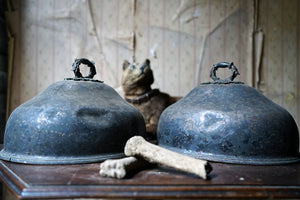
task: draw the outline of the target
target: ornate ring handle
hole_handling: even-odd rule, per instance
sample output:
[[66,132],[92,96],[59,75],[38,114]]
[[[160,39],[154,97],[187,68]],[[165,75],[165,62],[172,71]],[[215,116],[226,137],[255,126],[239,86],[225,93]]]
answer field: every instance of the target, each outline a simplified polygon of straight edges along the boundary
[[[81,59],[75,59],[74,63],[72,65],[72,69],[74,73],[76,79],[77,78],[87,78],[92,79],[96,73],[96,69],[94,63],[94,62],[87,60],[89,59],[83,58],[79,58]],[[80,67],[79,69],[80,64],[84,64],[88,66],[89,68],[90,66],[90,71],[88,75],[84,77],[82,75],[80,71]]]
[[[236,67],[233,62],[229,63],[230,62],[219,62],[221,63],[214,64],[212,68],[210,73],[210,77],[216,82],[229,82],[233,81],[236,76],[239,75],[240,75]],[[223,80],[216,76],[216,70],[219,68],[227,68],[231,69],[232,73],[232,75],[224,80]]]

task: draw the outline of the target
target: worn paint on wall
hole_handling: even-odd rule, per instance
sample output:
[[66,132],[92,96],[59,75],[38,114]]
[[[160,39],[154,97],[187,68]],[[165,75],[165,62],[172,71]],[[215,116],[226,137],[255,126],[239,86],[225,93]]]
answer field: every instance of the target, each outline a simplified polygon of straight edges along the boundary
[[[28,0],[24,1],[16,1],[16,8],[15,17],[12,25],[17,41],[18,48],[15,55],[14,76],[16,89],[11,107],[14,108],[19,104],[31,98],[50,84],[72,74],[69,69],[75,57],[86,57],[95,61],[98,73],[97,78],[102,79],[108,84],[116,88],[120,86],[120,80],[122,71],[121,66],[124,59],[131,60],[134,52],[135,52],[137,62],[143,62],[145,58],[150,58],[156,81],[154,86],[173,95],[184,95],[201,82],[209,80],[208,73],[213,63],[226,60],[235,62],[243,75],[239,78],[248,82],[248,72],[251,67],[247,61],[251,60],[248,54],[251,49],[252,17],[253,10],[252,1],[232,0],[228,1],[212,0],[181,0],[167,1],[155,0],[139,1],[119,0],[83,1],[79,0],[65,1],[50,0],[46,1],[39,1]],[[133,53],[132,39],[133,31],[136,36],[136,48]],[[132,11],[135,5],[135,12]]]
[[300,33],[300,1],[296,0],[287,1],[281,0],[266,0],[262,1],[259,1],[259,11],[258,28],[262,30],[265,38],[263,52],[259,88],[261,92],[270,98],[275,102],[281,105],[289,111],[294,117],[298,123],[298,127],[300,123],[300,105],[299,107],[300,99],[299,97],[300,93],[300,83],[299,79],[300,71],[300,39],[299,41]]
[[[300,108],[299,104],[300,84],[298,77],[300,73],[299,66],[300,49],[299,40],[300,31],[299,26],[300,17],[299,1],[295,0],[286,1],[282,0],[226,0],[123,0],[49,0],[45,1],[25,0],[14,2],[15,11],[8,16],[9,25],[16,40],[16,48],[14,59],[12,94],[10,105],[10,112],[19,105],[36,95],[52,83],[74,75],[70,70],[74,58],[86,57],[95,61],[98,74],[94,77],[103,80],[114,88],[119,88],[122,70],[121,66],[124,59],[131,61],[134,54],[137,62],[143,62],[145,58],[150,58],[155,78],[154,88],[158,88],[173,95],[185,95],[201,82],[209,81],[208,73],[212,64],[222,61],[233,61],[237,66],[241,74],[237,79],[253,86],[257,86],[266,96],[288,109],[296,119],[300,122]],[[262,49],[261,62],[257,62],[254,49]],[[260,30],[264,40],[253,39],[254,33]],[[133,45],[133,32],[136,37],[136,46]],[[219,76],[226,76],[227,72],[219,72]]]

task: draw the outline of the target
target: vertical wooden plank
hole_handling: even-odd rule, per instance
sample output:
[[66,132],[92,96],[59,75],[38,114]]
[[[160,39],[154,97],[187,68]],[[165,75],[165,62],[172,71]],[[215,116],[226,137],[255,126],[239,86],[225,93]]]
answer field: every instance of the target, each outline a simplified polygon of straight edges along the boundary
[[[227,45],[227,20],[224,20],[223,25],[223,48],[222,48],[223,50],[222,55],[223,53],[222,57],[223,61],[227,61],[226,59],[227,47],[226,49]],[[223,1],[223,6],[222,4],[223,10],[223,16],[226,16],[227,14],[227,3],[229,2]],[[222,74],[224,73],[222,72],[221,72]]]
[[159,0],[152,0],[148,3],[150,4],[149,15],[151,21],[149,21],[149,30],[150,28],[149,35],[149,47],[152,52],[156,54],[157,58],[151,57],[151,67],[152,67],[155,80],[154,84],[151,86],[154,88],[159,88],[163,91],[164,68],[163,64],[164,54],[164,33],[162,29],[164,25],[163,12],[164,12],[163,7],[163,2],[165,1]]
[[[35,28],[35,32],[36,36],[34,40],[35,46],[35,61],[34,66],[28,66],[35,69],[36,69],[35,74],[35,91],[34,96],[38,94],[55,81],[55,46],[56,40],[55,33],[56,35],[55,22],[56,24],[55,15],[55,1],[51,0],[41,3],[42,2],[37,3],[36,12],[34,18],[36,19],[34,20],[31,19],[32,22],[28,22],[33,24]],[[52,20],[47,20],[47,16]],[[30,18],[32,16],[27,16]]]
[[[81,58],[83,53],[84,49],[82,44],[86,43],[86,34],[81,34],[86,30],[86,26],[84,24],[80,24],[76,19],[77,17],[83,20],[87,17],[85,13],[87,6],[82,2],[77,2],[73,0],[65,1],[59,1],[55,0],[55,18],[52,19],[56,21],[54,24],[55,26],[52,31],[55,32],[55,47],[54,51],[55,55],[54,65],[56,68],[55,81],[60,81],[67,77],[73,77],[74,75],[71,70],[71,66],[75,58]],[[68,16],[69,20],[64,21],[64,16]],[[78,42],[79,34],[82,42]],[[82,8],[82,12],[79,12],[78,7]],[[67,12],[62,12],[63,9]]]
[[136,13],[134,19],[135,26],[133,28],[134,32],[135,30],[136,42],[136,51],[135,49],[136,61],[137,63],[141,63],[145,61],[145,59],[149,58],[151,62],[151,66],[154,66],[152,62],[155,58],[151,55],[150,51],[151,47],[151,15],[152,17],[151,8],[151,0],[146,0],[148,1],[136,1],[137,4],[136,9]]
[[296,55],[297,59],[296,63],[297,75],[297,91],[296,89],[297,95],[297,117],[298,127],[300,127],[300,1],[297,1],[297,31],[296,33],[297,37],[296,42],[297,40],[297,46]]
[[[15,58],[13,62],[13,69],[12,74],[13,72],[12,79],[12,85],[10,86],[11,92],[11,102],[8,104],[10,105],[9,110],[9,115],[21,102],[21,96],[22,80],[23,76],[20,75],[22,75],[22,71],[21,56],[23,47],[22,43],[23,41],[22,37],[16,37],[16,41],[14,55],[15,53]],[[24,34],[22,26],[23,28],[23,23],[21,23],[22,17],[22,13],[23,15],[22,9],[19,9],[18,13],[18,17],[16,19],[16,23],[18,23],[17,30],[20,35]],[[18,2],[18,6],[22,7],[23,1],[19,1],[21,2]]]
[[154,59],[154,55],[150,55],[150,50],[151,46],[150,48],[151,40],[150,42],[151,28],[151,16],[150,18],[151,12],[151,5],[150,1],[152,0],[147,0],[147,9],[146,14],[147,12],[147,54],[146,52],[147,58],[150,58],[150,56],[153,56]]
[[297,109],[299,100],[298,96],[299,90],[299,66],[297,53],[298,49],[299,31],[298,25],[299,17],[297,12],[298,1],[272,1],[260,1],[259,6],[259,27],[262,27],[265,35],[261,75],[262,80],[259,89],[272,100],[286,108],[295,118],[299,125],[299,109]]
[[[197,78],[196,74],[199,56],[199,46],[201,45],[203,32],[205,33],[208,29],[208,5],[209,1],[181,1],[179,5],[185,5],[185,11],[181,13],[180,22],[180,26],[176,27],[176,29],[181,36],[177,38],[180,45],[180,48],[175,56],[178,56],[178,60],[180,63],[178,71],[178,75],[180,84],[180,88],[174,94],[183,96],[192,90],[196,86]],[[205,48],[205,51],[209,52],[209,48]]]
[[[212,13],[212,1],[210,0],[208,0],[207,4],[208,4],[208,30],[210,33],[212,30],[211,24],[212,22],[211,23],[212,18],[211,20],[212,16],[211,17]],[[208,48],[209,53],[208,58],[208,64],[210,64],[211,66],[215,63],[212,63],[212,54],[213,56],[212,52],[211,39],[211,37],[208,37],[208,45],[209,43]]]
[[[193,84],[197,82],[196,77],[197,62],[198,64],[197,59],[197,45],[196,47],[197,39],[197,25],[196,20],[193,20],[193,38],[194,36],[193,43],[194,43],[193,48],[193,67],[192,65],[193,69]],[[193,5],[194,3],[193,7],[196,12],[197,6],[197,0],[194,0]]]
[[51,82],[55,82],[56,68],[56,64],[55,60],[56,56],[55,57],[56,51],[56,22],[55,15],[56,5],[56,1],[54,0],[52,0],[52,15],[54,20],[51,22],[53,23],[52,28],[52,49],[51,62],[50,66],[52,66],[52,69]]
[[[21,20],[24,24],[22,27],[23,33],[20,37],[24,40],[23,47],[21,50],[21,63],[22,71],[21,76],[20,99],[20,103],[23,103],[28,100],[32,98],[37,92],[37,75],[38,65],[37,67],[38,62],[37,58],[38,52],[38,35],[37,35],[39,31],[36,25],[39,16],[38,5],[40,3],[33,1],[27,1],[22,4],[22,11],[23,15]],[[30,19],[35,19],[29,24]]]
[[260,10],[260,13],[263,13],[264,11],[265,10],[266,12],[265,27],[265,47],[267,47],[263,49],[265,49],[265,68],[263,68],[267,70],[264,70],[265,74],[265,87],[266,85],[265,94],[267,96],[269,96],[269,86],[268,88],[269,82],[269,75],[268,77],[269,65],[269,32],[269,0],[266,1],[266,4],[265,9],[262,10]]
[[182,25],[181,16],[178,16],[178,18],[174,19],[174,14],[177,9],[181,6],[181,0],[172,1],[168,1],[164,0],[164,25],[162,30],[164,33],[164,55],[163,62],[164,62],[163,66],[164,70],[163,74],[164,78],[163,86],[162,90],[169,93],[174,95],[178,94],[181,87],[181,82],[182,74],[180,74],[180,68],[184,67],[182,61],[181,53],[183,48],[182,38],[184,34],[184,31],[182,31]]
[[[119,44],[117,43],[115,47],[115,66],[114,68],[116,73],[115,80],[116,83],[115,83],[114,87],[117,87],[120,81],[119,80],[120,73],[119,72]],[[115,15],[116,13],[115,35],[116,41],[118,41],[119,35],[119,21],[120,1],[118,1],[120,0],[116,1],[116,6]]]
[[[241,62],[243,54],[242,56],[242,54],[241,50],[242,50],[241,46],[242,42],[242,32],[241,32],[243,20],[242,19],[242,15],[239,15],[238,20],[238,34],[237,38],[238,43],[236,44],[237,48],[236,49],[238,53],[237,54],[237,66],[242,66],[242,62]],[[241,6],[242,2],[240,1],[238,2],[239,6],[239,10],[243,9],[242,8]]]
[[[177,29],[178,35],[178,48],[177,52],[178,56],[177,55],[178,60],[177,67],[177,74],[178,80],[177,85],[177,89],[176,93],[179,94],[181,94],[181,90],[182,80],[181,68],[185,67],[183,65],[182,67],[181,60],[182,43],[181,45],[182,41],[181,39],[182,35],[181,28],[181,23],[180,19],[182,18],[179,18],[177,22],[177,27],[178,25]],[[179,8],[182,2],[181,1],[181,0],[179,0],[178,2],[178,6]],[[174,91],[173,93],[175,93]]]
[[163,8],[162,15],[162,19],[163,23],[162,28],[163,26],[162,35],[163,33],[162,40],[163,40],[162,43],[162,52],[163,50],[162,55],[162,90],[165,91],[165,84],[166,72],[165,67],[166,69],[166,33],[165,29],[166,25],[166,0],[163,0],[162,10]]
[[260,75],[260,81],[258,85],[259,90],[266,96],[269,97],[269,86],[268,88],[269,82],[268,76],[269,68],[269,41],[269,14],[269,0],[265,0],[267,1],[258,1],[258,6],[259,10],[258,11],[258,27],[261,28],[264,34],[263,54],[261,63],[261,67],[259,77]]
[[39,63],[39,24],[38,26],[39,20],[39,12],[40,6],[39,1],[36,2],[35,11],[35,19],[37,20],[35,26],[35,52],[34,57],[35,57],[34,74],[34,81],[35,79],[34,88],[34,92],[35,92],[33,96],[38,93],[38,85],[39,67],[38,69]]
[[[267,3],[266,7],[267,11],[266,16],[267,20],[266,18],[266,33],[265,37],[268,38],[264,40],[266,41],[265,46],[268,48],[264,48],[266,52],[266,69],[268,69],[264,71],[266,71],[266,77],[265,75],[266,82],[265,80],[266,90],[266,95],[269,96],[270,96],[269,87],[268,88],[269,84],[269,72],[268,74],[270,66],[269,63],[269,37],[270,39],[269,34],[270,30],[269,23],[269,8],[270,10],[269,6],[269,2],[271,1],[267,0],[266,3]],[[263,12],[264,11],[260,12],[263,13]]]
[[103,28],[104,20],[103,22],[104,16],[104,0],[101,0],[100,3],[99,12],[100,10],[99,18],[100,16],[99,22],[98,31],[101,48],[100,51],[100,79],[102,80],[104,76],[106,70],[105,68],[105,64],[103,52],[103,44],[104,40],[103,33]]
[[282,93],[283,101],[282,106],[286,108],[295,118],[297,114],[296,111],[296,101],[297,101],[296,97],[297,85],[296,86],[297,80],[297,73],[296,75],[297,67],[297,35],[297,0],[293,0],[289,1],[282,1],[282,8],[283,12],[282,23],[282,38],[281,40],[283,48],[282,49],[283,53],[282,54],[282,77],[283,75],[282,82]]
[[282,23],[281,16],[281,1],[279,0],[272,0],[269,4],[269,18],[272,20],[269,20],[269,39],[268,37],[269,44],[268,48],[269,56],[269,69],[268,74],[269,86],[268,84],[269,90],[269,97],[274,101],[279,104],[281,103],[281,90],[282,84],[281,86],[282,81],[281,72],[281,66],[277,63],[281,63],[281,56],[282,52],[281,45],[280,40],[281,42],[281,21]]
[[284,54],[284,45],[285,47],[284,38],[284,27],[285,29],[284,16],[285,12],[284,7],[284,0],[281,0],[280,3],[280,15],[281,19],[280,29],[281,27],[280,34],[280,58],[281,56],[280,63],[280,69],[281,67],[280,74],[281,84],[280,99],[280,103],[283,107],[284,105],[284,78],[285,74],[284,67],[284,59],[285,61]]
[[121,66],[117,66],[118,64],[116,61],[118,44],[116,36],[117,36],[117,20],[118,20],[116,12],[117,12],[117,1],[115,0],[107,1],[109,0],[104,0],[102,3],[103,8],[103,12],[101,16],[103,16],[102,20],[103,22],[102,26],[102,30],[101,30],[103,35],[102,42],[103,54],[104,52],[103,58],[105,71],[102,75],[104,82],[108,84],[113,87],[117,87],[119,85],[117,73],[116,71],[118,67],[122,67]]

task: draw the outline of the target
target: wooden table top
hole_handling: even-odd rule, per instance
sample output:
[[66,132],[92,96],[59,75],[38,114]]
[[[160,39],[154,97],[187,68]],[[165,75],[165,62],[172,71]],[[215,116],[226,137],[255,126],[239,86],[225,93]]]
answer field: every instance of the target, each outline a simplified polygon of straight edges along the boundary
[[99,163],[71,165],[38,165],[20,164],[4,161],[0,161],[0,180],[20,199],[61,198],[152,198],[219,198],[223,197],[230,198],[300,198],[300,163],[277,166],[260,166],[240,165],[217,163],[211,162],[213,169],[208,180],[204,180],[192,175],[170,169],[158,167],[150,169],[145,169],[134,174],[128,178],[120,180],[102,177],[99,174]]

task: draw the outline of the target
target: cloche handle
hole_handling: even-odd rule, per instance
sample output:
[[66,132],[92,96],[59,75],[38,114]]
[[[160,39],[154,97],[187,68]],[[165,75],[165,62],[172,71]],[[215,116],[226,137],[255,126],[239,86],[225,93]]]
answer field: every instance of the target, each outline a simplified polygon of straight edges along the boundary
[[[72,65],[72,71],[74,72],[75,78],[88,78],[92,79],[96,73],[96,69],[94,63],[94,62],[87,60],[89,59],[83,58],[79,58],[81,59],[75,59],[74,63]],[[82,75],[80,71],[80,67],[79,69],[80,64],[84,64],[88,66],[89,68],[90,66],[90,71],[88,75],[84,77]]]
[[[234,77],[235,79],[237,75],[240,75],[237,68],[236,67],[233,62],[229,63],[230,62],[219,62],[221,63],[214,64],[210,72],[210,76],[214,81],[215,82],[230,82],[234,80]],[[224,80],[223,80],[216,76],[216,72],[218,68],[227,68],[231,69],[232,73],[232,75]]]
[[[64,80],[82,81],[86,81],[99,82],[103,83],[103,81],[93,79],[94,75],[96,75],[96,71],[95,64],[94,62],[89,60],[85,58],[81,58],[79,59],[75,59],[74,63],[72,65],[72,70],[74,73],[75,77],[73,78],[65,78]],[[89,74],[88,75],[83,77],[80,71],[80,67],[79,69],[80,64],[84,64],[90,68]]]

